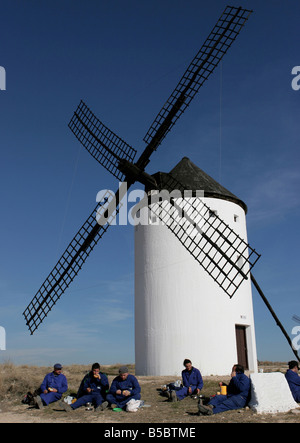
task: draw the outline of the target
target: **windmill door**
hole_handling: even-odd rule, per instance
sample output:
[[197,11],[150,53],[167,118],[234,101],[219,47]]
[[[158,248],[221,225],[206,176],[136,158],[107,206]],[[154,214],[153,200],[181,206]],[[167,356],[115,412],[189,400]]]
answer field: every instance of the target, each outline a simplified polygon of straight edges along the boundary
[[245,369],[248,369],[248,363],[246,335],[246,327],[241,325],[237,325],[235,326],[236,330],[236,336],[237,350],[238,364],[242,365]]

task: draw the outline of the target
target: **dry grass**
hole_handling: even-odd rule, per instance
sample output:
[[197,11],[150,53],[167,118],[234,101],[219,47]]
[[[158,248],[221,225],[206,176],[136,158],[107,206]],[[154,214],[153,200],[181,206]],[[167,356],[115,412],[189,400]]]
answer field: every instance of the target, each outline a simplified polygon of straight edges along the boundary
[[[7,400],[17,401],[23,398],[28,391],[33,391],[39,387],[45,375],[53,370],[53,367],[49,367],[29,366],[25,365],[17,366],[10,362],[0,364],[0,401]],[[90,365],[72,365],[70,366],[64,366],[63,372],[67,378],[69,387],[67,393],[64,395],[68,395],[76,393],[83,377],[90,371],[91,367]],[[115,365],[105,366],[101,366],[101,371],[114,378],[118,373],[119,365]],[[129,370],[134,374],[134,365],[127,364]]]
[[[108,409],[101,413],[90,412],[82,408],[68,414],[60,409],[57,403],[52,404],[42,410],[38,410],[21,403],[22,398],[29,391],[33,391],[39,387],[46,373],[53,371],[53,367],[18,366],[8,362],[0,365],[0,422],[91,422],[114,423],[170,423],[235,422],[249,423],[258,422],[299,422],[299,416],[292,413],[265,415],[254,414],[251,410],[231,411],[209,417],[197,416],[197,401],[191,398],[175,403],[170,403],[158,393],[162,385],[174,381],[174,377],[163,376],[159,377],[143,376],[138,377],[142,390],[142,399],[152,407],[141,408],[137,413],[115,412]],[[80,383],[85,374],[90,370],[90,365],[72,365],[64,367],[63,372],[68,379],[69,389],[65,395],[71,395],[77,392]],[[218,389],[219,380],[228,381],[230,377],[222,377],[213,376],[204,378],[204,387],[202,393],[207,396],[215,394]],[[260,362],[260,366],[267,372],[279,371],[286,372],[286,364],[279,362]],[[107,374],[110,384],[118,372],[119,364],[112,366],[101,366],[101,370]],[[134,374],[134,365],[127,364],[130,372]]]

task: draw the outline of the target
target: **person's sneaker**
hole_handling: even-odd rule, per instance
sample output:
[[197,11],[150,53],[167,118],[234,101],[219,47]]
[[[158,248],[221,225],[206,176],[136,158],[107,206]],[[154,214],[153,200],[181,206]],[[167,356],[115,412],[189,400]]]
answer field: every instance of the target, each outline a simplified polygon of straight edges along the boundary
[[175,390],[171,391],[171,401],[174,402],[178,401],[178,398],[175,391],[173,391]]
[[106,402],[105,400],[103,403],[95,408],[95,411],[100,412],[98,411],[103,411],[107,408],[108,404],[107,400]]
[[113,403],[110,405],[111,409],[113,409],[117,408],[117,405]]
[[73,411],[72,407],[70,405],[63,401],[61,401],[60,400],[59,405],[64,411],[69,412]]
[[41,398],[38,394],[35,398],[34,396],[35,405],[38,407],[36,408],[43,409],[44,405],[43,407],[43,403]]
[[171,398],[171,392],[169,391],[164,391],[163,394],[163,396],[167,397],[167,398],[170,402]]
[[211,397],[206,397],[204,396],[202,403],[203,405],[207,406],[211,399]]
[[199,403],[198,406],[198,411],[199,415],[212,415],[213,413],[213,407],[212,405],[208,405],[206,406],[202,404]]

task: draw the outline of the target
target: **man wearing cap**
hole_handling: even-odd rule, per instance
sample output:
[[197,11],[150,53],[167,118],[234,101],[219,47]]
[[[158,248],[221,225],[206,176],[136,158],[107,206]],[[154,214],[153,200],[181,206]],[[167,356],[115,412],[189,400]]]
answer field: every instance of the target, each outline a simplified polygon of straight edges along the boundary
[[288,364],[289,368],[286,373],[285,376],[290,388],[292,394],[295,401],[299,403],[300,401],[300,378],[298,374],[299,368],[298,362],[296,361],[289,361]]
[[135,376],[131,374],[126,366],[121,366],[119,370],[119,376],[115,377],[111,385],[109,392],[106,397],[107,401],[111,404],[111,409],[119,408],[123,409],[126,405],[131,399],[140,400],[141,396],[140,394],[141,390],[139,383]]
[[62,365],[57,362],[54,366],[54,370],[50,373],[46,375],[40,387],[41,394],[35,397],[35,403],[38,408],[42,408],[45,405],[52,403],[61,399],[63,393],[67,391],[68,387],[67,379],[63,373],[62,375]]

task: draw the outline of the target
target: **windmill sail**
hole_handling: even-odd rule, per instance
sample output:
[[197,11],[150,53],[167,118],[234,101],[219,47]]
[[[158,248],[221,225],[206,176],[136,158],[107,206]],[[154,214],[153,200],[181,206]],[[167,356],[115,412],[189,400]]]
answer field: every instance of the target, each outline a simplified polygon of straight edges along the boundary
[[119,137],[101,122],[86,105],[82,99],[69,123],[69,127],[77,138],[92,156],[114,176],[121,181],[124,181],[124,174],[118,169],[119,161],[124,159],[132,162],[136,154],[136,150]]
[[[102,197],[106,203],[99,207],[97,206],[76,234],[59,260],[36,294],[23,313],[28,327],[32,335],[47,315],[74,279],[82,267],[90,253],[112,223],[118,212],[115,201],[111,202],[116,196],[109,191]],[[101,218],[105,220],[105,222],[101,221]],[[113,206],[112,210],[108,209]]]
[[231,298],[244,280],[248,279],[248,275],[260,256],[256,251],[213,211],[209,207],[199,196],[193,196],[192,192],[184,192],[184,186],[169,174],[168,181],[164,183],[165,189],[161,192],[153,191],[147,200],[139,203],[140,207],[150,203],[149,211],[149,217],[159,219],[178,239],[187,250],[204,269]]
[[[173,92],[155,119],[144,138],[144,141],[149,144],[152,143],[157,147],[158,145],[170,130],[188,106],[200,88],[213,72],[226,53],[244,25],[252,11],[231,6],[227,6],[218,21],[201,48],[190,64]],[[170,121],[167,128],[164,128],[165,121],[169,119]]]
[[[297,352],[297,349],[294,348],[293,343],[290,337],[283,326],[273,309],[263,292],[261,288],[254,277],[252,273],[251,274],[251,280],[257,291],[271,314],[277,325],[279,327],[286,339],[298,361],[300,362],[300,358]],[[300,318],[296,316],[292,316],[295,321],[300,320]]]

